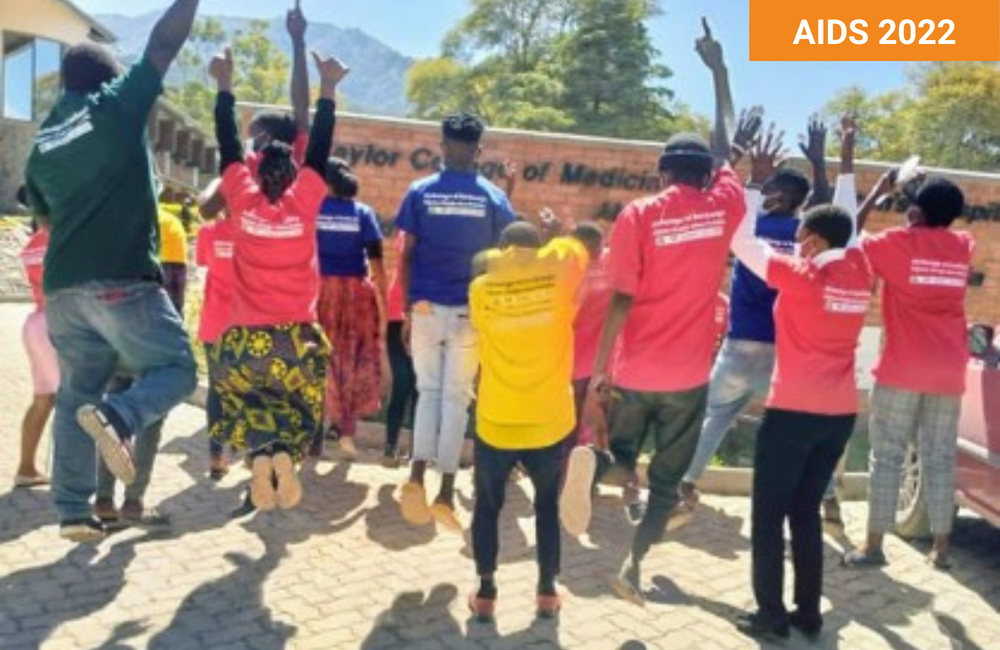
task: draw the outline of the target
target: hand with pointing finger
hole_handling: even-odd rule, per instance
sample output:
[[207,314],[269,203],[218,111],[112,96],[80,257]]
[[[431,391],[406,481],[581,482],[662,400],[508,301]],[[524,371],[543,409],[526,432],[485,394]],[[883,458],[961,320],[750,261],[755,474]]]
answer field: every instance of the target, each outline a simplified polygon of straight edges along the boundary
[[714,72],[720,71],[725,69],[725,63],[721,44],[714,39],[706,17],[702,17],[702,24],[704,32],[703,36],[696,41],[696,50],[706,66]]

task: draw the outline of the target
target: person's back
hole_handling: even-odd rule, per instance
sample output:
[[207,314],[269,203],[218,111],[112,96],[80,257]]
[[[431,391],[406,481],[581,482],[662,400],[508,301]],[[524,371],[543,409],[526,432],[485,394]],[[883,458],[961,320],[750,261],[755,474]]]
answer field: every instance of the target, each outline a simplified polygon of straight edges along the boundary
[[858,248],[831,250],[810,260],[784,255],[772,257],[766,282],[780,291],[775,308],[777,347],[774,375],[768,407],[822,414],[856,414],[858,400],[855,382],[855,354],[870,300],[872,281],[867,262]]
[[400,214],[400,228],[417,235],[417,244],[414,250],[413,273],[410,283],[410,303],[424,300],[443,305],[455,306],[467,304],[473,257],[496,243],[501,230],[511,221],[512,210],[504,193],[489,181],[475,172],[445,170],[412,185]]
[[573,364],[573,324],[576,313],[576,294],[586,270],[587,253],[579,242],[568,238],[557,238],[541,249],[514,247],[489,252],[486,274],[474,280],[470,290],[471,319],[478,333],[481,371],[477,416],[478,433],[490,444],[499,448],[539,448],[548,446],[565,437],[574,428],[575,420],[571,383]]
[[630,203],[617,219],[611,238],[610,269],[614,290],[633,296],[633,305],[622,331],[622,350],[614,371],[615,385],[630,389],[661,392],[689,389],[707,382],[714,346],[714,310],[715,298],[724,273],[730,242],[745,210],[741,182],[731,169],[725,168],[718,172],[710,187],[704,190],[685,184],[673,184],[659,195]]
[[51,241],[45,269],[45,291],[50,292],[95,280],[154,279],[159,277],[157,208],[150,150],[147,135],[148,114],[163,88],[160,74],[146,57],[124,74],[91,93],[66,91],[40,127],[27,168],[29,197],[34,207],[48,218],[51,225]]
[[894,228],[864,239],[862,244],[875,272],[882,281],[882,311],[886,329],[885,346],[874,372],[880,383],[919,392],[947,394],[960,394],[964,389],[965,366],[967,361],[965,298],[974,241],[968,233],[924,226]]

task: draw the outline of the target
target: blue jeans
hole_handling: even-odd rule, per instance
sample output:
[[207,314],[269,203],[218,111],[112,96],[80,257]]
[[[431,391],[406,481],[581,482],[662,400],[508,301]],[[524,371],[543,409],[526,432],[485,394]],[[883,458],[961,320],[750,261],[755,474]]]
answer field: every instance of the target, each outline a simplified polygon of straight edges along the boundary
[[468,407],[472,397],[472,387],[478,367],[477,336],[469,320],[469,307],[452,307],[433,304],[431,313],[413,313],[412,320],[411,341],[414,367],[417,379],[418,400],[415,413],[413,437],[413,460],[433,462],[441,473],[454,473],[458,470],[461,450],[468,421]]
[[709,386],[707,409],[694,458],[684,477],[685,482],[694,483],[701,477],[731,426],[753,397],[764,397],[768,392],[775,359],[774,344],[742,340],[726,339],[713,368]]
[[[165,421],[159,420],[141,435],[137,437],[133,450],[134,464],[136,471],[135,480],[125,488],[124,497],[126,501],[142,503],[151,480],[152,473],[162,436],[162,432]],[[116,479],[102,458],[98,458],[98,468],[96,494],[97,499],[113,500],[115,493]],[[108,395],[127,391],[133,383],[133,378],[126,376],[115,376],[107,390]]]
[[[775,344],[754,341],[726,339],[713,368],[709,388],[707,409],[695,455],[683,479],[687,483],[695,483],[703,474],[731,426],[742,411],[754,397],[765,398],[769,390],[775,359]],[[836,477],[828,483],[823,499],[836,497]]]
[[57,396],[53,427],[54,449],[53,495],[59,521],[87,518],[91,513],[90,501],[96,487],[96,455],[93,440],[77,425],[76,412],[81,406],[101,403],[108,385],[119,365],[138,378],[127,391],[107,396],[103,402],[118,414],[131,433],[142,435],[192,392],[196,385],[196,365],[182,321],[162,288],[153,282],[131,280],[92,282],[55,292],[46,296],[49,333],[59,359],[61,383]]

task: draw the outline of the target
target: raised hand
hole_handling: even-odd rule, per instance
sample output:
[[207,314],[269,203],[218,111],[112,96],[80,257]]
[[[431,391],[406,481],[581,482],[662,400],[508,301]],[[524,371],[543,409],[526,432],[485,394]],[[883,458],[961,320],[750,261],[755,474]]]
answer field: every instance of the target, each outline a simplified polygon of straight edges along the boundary
[[765,110],[760,106],[753,106],[749,110],[744,109],[740,112],[730,149],[729,162],[733,167],[738,163],[756,141],[763,123],[762,118]]
[[783,162],[787,154],[783,147],[784,131],[776,131],[775,123],[771,123],[766,132],[751,149],[751,183],[762,184],[769,179]]
[[827,133],[827,128],[825,124],[818,115],[813,115],[810,119],[807,128],[807,135],[800,138],[799,147],[804,157],[814,166],[823,164],[825,160],[825,149]]
[[315,52],[311,52],[322,83],[334,88],[346,77],[350,70],[347,66],[338,59],[334,57],[325,57]]
[[696,40],[696,50],[699,55],[707,67],[714,71],[719,71],[725,68],[723,52],[721,44],[714,39],[706,17],[702,17],[702,24],[704,32],[703,36]]
[[293,43],[303,43],[308,23],[301,9],[300,0],[296,0],[294,7],[287,12],[286,19],[286,27]]
[[846,174],[853,173],[854,156],[856,136],[858,128],[857,123],[857,118],[854,113],[848,112],[841,117],[838,135],[840,140],[841,156],[841,173]]
[[228,92],[232,90],[232,83],[235,65],[231,48],[227,47],[223,52],[214,56],[209,65],[208,72],[210,76],[216,80],[219,91],[223,91]]

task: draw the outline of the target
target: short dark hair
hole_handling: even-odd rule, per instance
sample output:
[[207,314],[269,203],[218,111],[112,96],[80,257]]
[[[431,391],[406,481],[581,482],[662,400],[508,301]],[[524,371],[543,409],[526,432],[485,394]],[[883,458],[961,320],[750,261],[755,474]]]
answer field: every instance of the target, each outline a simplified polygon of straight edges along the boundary
[[256,115],[250,124],[255,125],[270,136],[273,141],[278,141],[290,145],[294,145],[298,132],[297,126],[295,120],[290,116],[286,114],[275,112],[264,112]]
[[811,184],[804,174],[795,168],[785,167],[776,171],[765,184],[769,188],[776,189],[786,198],[789,210],[794,212],[806,201],[811,188]]
[[258,170],[258,180],[260,188],[272,204],[278,200],[295,180],[297,176],[297,169],[292,157],[292,148],[284,142],[276,141],[266,144],[261,151],[261,158]]
[[916,194],[915,203],[925,215],[926,225],[933,227],[949,227],[958,216],[964,211],[965,201],[962,191],[955,183],[946,178],[939,176],[931,176],[925,180]]
[[528,222],[522,221],[517,221],[505,227],[501,234],[499,243],[500,247],[516,246],[526,248],[540,248],[542,244],[541,232],[535,226]]
[[326,180],[334,195],[340,198],[347,199],[352,199],[356,197],[359,191],[359,183],[357,178],[353,173],[347,162],[340,158],[332,157],[327,161],[326,176]]
[[603,234],[600,228],[595,222],[585,221],[576,225],[573,231],[572,236],[583,244],[587,248],[588,252],[592,257],[600,254],[603,243]]
[[693,133],[680,133],[673,136],[668,140],[660,157],[658,167],[660,172],[669,172],[675,182],[701,187],[705,185],[712,173],[713,161],[708,145],[702,137]]
[[809,209],[804,215],[801,227],[811,233],[817,235],[826,241],[831,248],[845,248],[854,234],[854,223],[850,215],[843,208],[830,204],[825,204]]
[[442,122],[442,135],[447,139],[470,144],[478,144],[486,130],[483,122],[478,116],[465,112],[460,112],[447,115]]
[[111,52],[106,48],[96,44],[88,43],[83,43],[69,48],[63,58],[60,71],[63,88],[67,91],[86,94],[97,92],[105,84],[110,82],[119,75],[119,66]]

